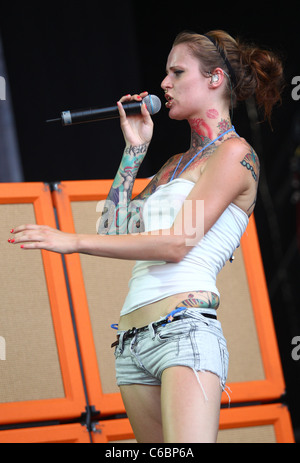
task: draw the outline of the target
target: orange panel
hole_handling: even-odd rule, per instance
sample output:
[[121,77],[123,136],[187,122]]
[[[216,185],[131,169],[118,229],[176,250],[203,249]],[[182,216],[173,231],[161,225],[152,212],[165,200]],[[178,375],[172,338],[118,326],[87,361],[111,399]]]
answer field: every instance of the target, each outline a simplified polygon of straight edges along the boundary
[[73,443],[91,443],[88,431],[84,427],[79,424],[67,424],[65,425],[61,425],[37,427],[4,431],[0,431],[0,443]]
[[[230,409],[222,409],[220,415],[219,436],[218,441],[226,443],[268,443],[273,440],[273,433],[275,443],[295,443],[290,415],[286,407],[280,404],[272,404],[270,405],[263,405],[242,407],[238,407]],[[93,443],[101,443],[129,441],[136,441],[128,419],[117,419],[115,420],[100,421],[95,427],[96,432],[92,432],[92,437]],[[225,430],[233,430],[232,435],[226,436],[221,432]],[[252,429],[256,431],[251,432]]]
[[[41,251],[52,318],[65,396],[56,399],[34,400],[0,403],[0,424],[36,421],[68,418],[80,416],[86,405],[82,382],[69,306],[61,257],[59,254]],[[31,203],[34,209],[37,224],[45,224],[56,227],[51,194],[48,187],[41,183],[32,183],[20,184],[0,184],[0,204],[20,204]],[[13,278],[22,280],[22,274],[18,275],[18,268],[16,268]],[[30,255],[28,252],[28,272],[34,271],[30,268]],[[9,230],[7,230],[7,238],[9,238]],[[11,224],[12,227],[21,224]],[[22,377],[17,379],[22,382]]]
[[[261,353],[265,376],[264,380],[228,384],[233,393],[232,396],[235,402],[275,399],[281,397],[285,391],[285,385],[281,363],[271,309],[260,250],[254,217],[253,214],[250,218],[248,226],[241,240],[241,245],[247,277],[252,306]],[[228,397],[223,392],[222,403],[228,403]]]
[[[124,413],[125,409],[121,397],[120,393],[103,393],[100,376],[98,369],[97,359],[92,330],[87,299],[79,254],[74,254],[65,256],[67,270],[78,332],[79,341],[88,393],[90,403],[104,415],[120,413]],[[73,221],[71,205],[71,201],[84,201],[105,200],[112,184],[111,180],[97,180],[93,181],[73,181],[60,183],[57,190],[53,194],[53,199],[57,212],[60,229],[66,232],[74,233],[75,229]],[[135,183],[133,191],[134,196],[144,189],[150,180],[141,180],[137,179]]]
[[271,404],[269,405],[262,405],[242,407],[238,407],[230,409],[222,409],[220,416],[220,430],[236,428],[273,425],[274,427],[277,443],[294,443],[295,441],[289,412],[287,408],[281,404]]

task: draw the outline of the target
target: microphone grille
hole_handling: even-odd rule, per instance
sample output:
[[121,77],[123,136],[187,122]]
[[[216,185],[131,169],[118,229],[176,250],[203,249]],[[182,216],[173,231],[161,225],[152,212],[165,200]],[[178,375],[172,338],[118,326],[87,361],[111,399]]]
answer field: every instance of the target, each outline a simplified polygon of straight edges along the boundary
[[155,95],[147,95],[143,100],[144,104],[145,103],[148,110],[151,115],[155,114],[159,112],[161,108],[161,102],[159,98]]

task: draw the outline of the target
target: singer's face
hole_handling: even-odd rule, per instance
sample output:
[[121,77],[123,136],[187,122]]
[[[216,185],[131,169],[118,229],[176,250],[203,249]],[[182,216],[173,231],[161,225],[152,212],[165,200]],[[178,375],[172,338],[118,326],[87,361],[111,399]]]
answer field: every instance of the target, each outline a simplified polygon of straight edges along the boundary
[[169,110],[169,117],[178,120],[194,118],[198,116],[200,111],[208,97],[207,86],[208,79],[200,72],[199,62],[196,58],[192,56],[189,47],[185,44],[180,44],[172,48],[167,61],[166,71],[167,75],[160,85],[166,93],[166,97],[167,101],[166,106]]

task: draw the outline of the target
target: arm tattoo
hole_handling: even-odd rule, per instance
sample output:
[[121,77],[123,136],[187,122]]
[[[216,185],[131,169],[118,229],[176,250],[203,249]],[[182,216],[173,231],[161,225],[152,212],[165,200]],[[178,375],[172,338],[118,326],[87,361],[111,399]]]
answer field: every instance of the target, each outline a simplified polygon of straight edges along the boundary
[[241,165],[245,167],[250,171],[253,178],[256,182],[258,181],[259,177],[260,166],[259,162],[258,157],[253,149],[251,147],[251,151],[245,155],[244,159],[241,161]]
[[124,153],[126,155],[132,156],[135,157],[140,157],[140,155],[145,155],[147,151],[149,145],[150,144],[146,143],[138,146],[130,146],[125,148]]
[[142,201],[131,201],[133,186],[140,166],[148,149],[149,142],[138,146],[132,146],[126,147],[118,170],[107,198],[101,216],[98,229],[98,234],[125,234],[129,232],[134,232],[141,231],[142,217],[141,218]]
[[[251,148],[250,152],[247,153],[241,162],[240,162],[242,166],[246,167],[246,169],[250,171],[253,178],[257,185],[258,183],[260,171],[260,165],[258,157],[252,147]],[[248,216],[249,218],[253,211],[256,203],[257,193],[252,203],[247,210]]]

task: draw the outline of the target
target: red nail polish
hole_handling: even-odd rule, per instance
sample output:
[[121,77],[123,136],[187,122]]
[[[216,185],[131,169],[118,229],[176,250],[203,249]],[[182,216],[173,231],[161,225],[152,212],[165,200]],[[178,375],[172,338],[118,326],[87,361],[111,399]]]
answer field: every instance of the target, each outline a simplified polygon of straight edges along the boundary
[[24,248],[24,245],[21,245],[20,248]]
[[14,231],[14,229],[11,229],[10,233],[13,233]]
[[10,242],[13,243],[15,242],[15,239],[11,239]]
[[9,244],[11,241],[11,239],[8,239]]

